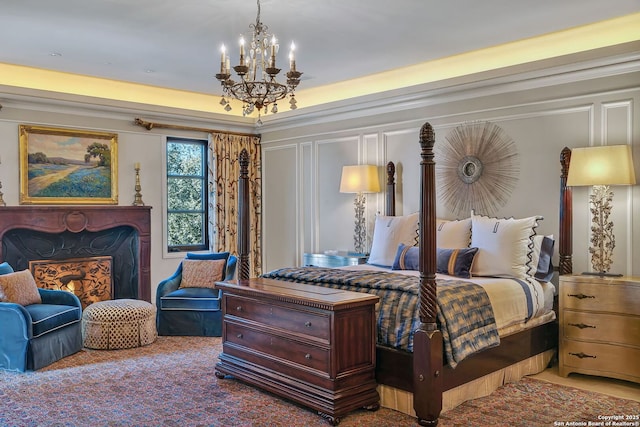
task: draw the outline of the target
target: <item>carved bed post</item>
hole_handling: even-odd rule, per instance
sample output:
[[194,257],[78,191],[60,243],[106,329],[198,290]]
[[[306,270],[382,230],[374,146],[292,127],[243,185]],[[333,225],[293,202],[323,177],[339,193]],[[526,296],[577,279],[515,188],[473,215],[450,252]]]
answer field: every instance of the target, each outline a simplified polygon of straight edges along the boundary
[[420,325],[414,334],[413,349],[413,368],[414,408],[420,425],[427,426],[436,426],[442,407],[442,391],[443,345],[441,332],[437,329],[436,280],[436,209],[435,166],[433,149],[435,141],[435,135],[432,127],[429,123],[425,123],[420,130],[421,159],[420,225],[419,248],[420,290],[420,304],[419,309]]
[[561,166],[560,195],[560,213],[559,222],[560,233],[559,240],[559,275],[572,274],[572,189],[566,186],[571,156],[571,150],[566,147],[561,152],[560,160]]
[[239,156],[239,160],[240,172],[238,184],[238,253],[239,263],[238,280],[245,280],[250,278],[249,252],[250,242],[249,188],[249,179],[248,175],[249,157],[247,150],[243,149]]
[[386,196],[385,207],[385,214],[388,216],[395,216],[395,164],[391,161],[387,163],[386,171],[387,170]]

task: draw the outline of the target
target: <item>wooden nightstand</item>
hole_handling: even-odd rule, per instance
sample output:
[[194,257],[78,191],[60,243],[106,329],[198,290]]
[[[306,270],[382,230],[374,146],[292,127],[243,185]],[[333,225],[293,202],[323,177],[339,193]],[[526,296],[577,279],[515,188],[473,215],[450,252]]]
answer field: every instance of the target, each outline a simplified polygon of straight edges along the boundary
[[559,293],[559,374],[565,377],[572,372],[616,378],[640,383],[640,306],[640,277],[624,277],[616,278],[582,275],[560,276]]
[[304,266],[329,267],[331,268],[345,266],[363,264],[367,262],[368,256],[363,254],[347,252],[342,252],[340,251],[335,254],[305,253],[303,260]]

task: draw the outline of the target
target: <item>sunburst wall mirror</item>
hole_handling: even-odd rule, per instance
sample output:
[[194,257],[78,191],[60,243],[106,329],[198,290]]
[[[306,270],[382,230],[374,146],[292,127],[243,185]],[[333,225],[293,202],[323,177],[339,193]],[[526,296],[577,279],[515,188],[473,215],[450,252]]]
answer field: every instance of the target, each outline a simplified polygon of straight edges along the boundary
[[436,181],[439,194],[448,209],[457,217],[468,217],[472,209],[480,214],[493,216],[499,208],[507,203],[518,181],[519,175],[519,161],[517,148],[515,142],[502,128],[491,122],[479,121],[462,124],[450,131],[442,142],[435,144],[434,151],[436,166]]

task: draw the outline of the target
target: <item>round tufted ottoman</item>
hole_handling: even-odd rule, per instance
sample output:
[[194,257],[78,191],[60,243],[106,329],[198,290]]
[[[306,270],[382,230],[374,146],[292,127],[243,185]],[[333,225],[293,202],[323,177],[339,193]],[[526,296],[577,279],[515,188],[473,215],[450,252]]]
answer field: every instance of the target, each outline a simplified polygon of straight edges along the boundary
[[129,299],[118,299],[96,302],[86,307],[82,315],[82,334],[84,347],[95,349],[126,349],[151,344],[157,339],[156,320],[156,306],[144,301]]

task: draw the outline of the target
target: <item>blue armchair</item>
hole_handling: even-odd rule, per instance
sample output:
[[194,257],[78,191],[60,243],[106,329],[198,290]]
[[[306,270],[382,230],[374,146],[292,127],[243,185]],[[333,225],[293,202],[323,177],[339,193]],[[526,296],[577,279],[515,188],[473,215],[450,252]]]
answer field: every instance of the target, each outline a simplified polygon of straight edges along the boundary
[[[17,371],[36,370],[46,366],[62,358],[77,352],[82,349],[82,339],[81,324],[82,310],[80,300],[72,293],[65,291],[37,289],[43,302],[39,304],[22,305],[8,302],[0,302],[0,357],[0,368]],[[4,262],[0,268],[0,274],[6,274],[14,270]]]
[[[222,330],[221,292],[216,289],[195,287],[191,288],[179,288],[182,278],[182,261],[172,276],[160,282],[156,292],[156,301],[157,313],[156,322],[159,335],[206,336],[221,336]],[[227,259],[225,276],[215,280],[231,280],[234,276],[238,259],[227,252],[223,253],[188,253],[186,259],[195,260],[208,260]]]

